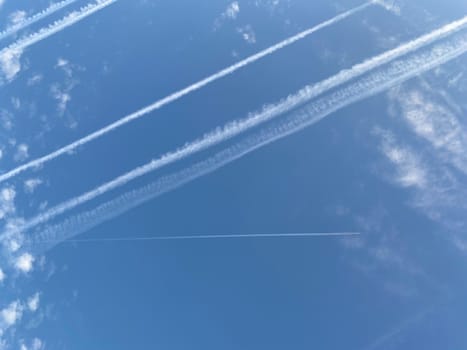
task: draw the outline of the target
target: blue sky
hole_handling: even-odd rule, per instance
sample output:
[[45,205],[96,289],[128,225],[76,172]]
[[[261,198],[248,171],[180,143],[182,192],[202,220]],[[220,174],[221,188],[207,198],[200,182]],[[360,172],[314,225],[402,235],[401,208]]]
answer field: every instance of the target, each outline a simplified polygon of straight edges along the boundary
[[[15,32],[0,41],[0,255],[0,349],[129,349],[133,348],[196,349],[310,349],[459,349],[467,347],[465,285],[467,242],[465,212],[467,162],[466,88],[466,4],[460,1],[379,2],[337,18],[363,3],[356,1],[257,0],[180,2],[115,0],[60,2],[37,1],[32,4],[6,0],[0,2],[0,28]],[[137,111],[303,31],[332,19],[329,25],[147,113],[141,117],[49,159],[41,159]],[[249,238],[163,241],[109,241],[75,242],[67,240],[195,235],[274,234],[299,232],[360,232],[358,237]],[[29,20],[37,13],[42,14],[37,22]],[[193,152],[202,143],[210,146]]]

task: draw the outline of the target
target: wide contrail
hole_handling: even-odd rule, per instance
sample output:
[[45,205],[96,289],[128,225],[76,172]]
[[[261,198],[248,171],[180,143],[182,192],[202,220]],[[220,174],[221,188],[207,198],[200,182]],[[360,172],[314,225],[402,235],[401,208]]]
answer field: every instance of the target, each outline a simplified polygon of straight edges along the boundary
[[37,158],[15,168],[1,175],[0,176],[0,182],[7,180],[21,173],[26,170],[37,167],[52,160],[70,152],[130,122],[140,118],[191,93],[235,72],[236,71],[261,59],[298,41],[303,39],[320,30],[330,26],[370,6],[374,2],[370,1],[337,16],[302,32],[236,63],[208,77],[151,104],[118,120],[117,121],[57,150],[44,156]]
[[301,238],[324,237],[349,237],[362,235],[358,232],[315,232],[311,233],[263,233],[241,234],[201,234],[185,235],[163,236],[152,236],[130,237],[93,238],[85,239],[72,239],[64,241],[50,241],[36,242],[36,244],[42,243],[46,244],[55,243],[95,243],[118,242],[134,242],[157,241],[186,240],[198,240],[221,239],[228,239],[261,238],[259,239],[268,238]]
[[27,27],[45,18],[66,7],[72,4],[78,0],[65,0],[60,2],[52,4],[47,8],[42,11],[35,14],[17,23],[6,28],[4,31],[0,32],[0,41]]
[[98,0],[85,6],[76,11],[72,12],[61,19],[56,21],[50,25],[41,29],[38,31],[18,40],[0,51],[0,57],[10,52],[13,52],[18,54],[27,48],[55,34],[97,12],[116,2],[118,0]]
[[[139,189],[130,191],[91,210],[66,219],[56,225],[47,227],[38,234],[29,238],[33,241],[54,240],[63,240],[74,236],[123,213],[149,200],[179,187],[199,177],[206,175],[237,159],[257,149],[300,130],[321,120],[332,113],[351,104],[384,91],[409,79],[449,61],[467,52],[467,35],[464,34],[418,53],[390,64],[385,68],[368,75],[347,86],[302,107],[293,113],[283,118],[276,120],[252,135],[244,137],[241,141],[210,157],[173,174],[162,177],[158,180]],[[69,203],[78,203],[71,200],[64,205],[56,207],[27,223],[21,230],[27,230],[45,222],[62,212],[75,207]]]
[[[229,123],[223,128],[207,135],[200,139],[187,144],[183,147],[173,152],[165,154],[161,157],[135,169],[77,197],[71,199],[37,216],[26,223],[22,229],[26,230],[43,223],[63,213],[127,183],[139,177],[213,146],[236,136],[262,123],[269,121],[278,116],[302,105],[314,98],[324,93],[399,57],[409,53],[431,43],[437,39],[441,38],[460,30],[467,22],[467,16],[461,20],[453,22],[443,27],[409,42],[392,49],[354,66],[316,84],[305,87],[297,93],[274,105],[265,107],[261,112],[251,115],[245,119]],[[333,109],[328,98],[321,101],[322,105]]]

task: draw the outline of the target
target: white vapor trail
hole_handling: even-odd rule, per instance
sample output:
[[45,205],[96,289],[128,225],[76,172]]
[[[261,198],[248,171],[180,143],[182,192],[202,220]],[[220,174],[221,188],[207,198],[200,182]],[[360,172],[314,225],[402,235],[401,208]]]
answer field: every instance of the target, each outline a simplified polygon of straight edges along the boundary
[[337,16],[276,44],[247,58],[187,87],[161,99],[106,126],[53,152],[41,157],[37,158],[15,168],[5,173],[0,175],[0,182],[3,182],[29,169],[37,167],[52,160],[70,152],[126,124],[142,117],[189,94],[206,86],[243,68],[296,42],[303,39],[320,30],[330,26],[370,6],[374,2],[370,1]]
[[0,40],[2,40],[27,27],[51,15],[65,7],[71,5],[78,0],[65,0],[60,2],[52,4],[47,8],[42,11],[35,14],[25,19],[20,22],[10,26],[5,29],[4,31],[0,32]]
[[[411,78],[447,62],[467,52],[467,35],[465,34],[436,45],[418,54],[413,54],[406,58],[392,63],[386,67],[370,74],[343,88],[303,106],[295,112],[268,125],[252,135],[246,137],[241,141],[206,159],[173,174],[162,177],[158,180],[141,188],[126,193],[91,210],[66,219],[57,225],[47,227],[30,240],[40,242],[44,240],[64,240],[74,236],[123,213],[151,199],[181,186],[197,178],[212,172],[233,161],[257,149],[300,130],[319,121],[334,112],[356,102],[384,91]],[[79,201],[72,200],[60,205],[26,223],[23,229],[29,229],[46,222],[60,213],[75,207]],[[92,191],[78,198],[95,197]]]
[[360,232],[316,232],[312,233],[274,233],[270,234],[266,233],[260,234],[256,233],[250,234],[201,234],[185,235],[163,236],[123,237],[101,238],[77,239],[70,239],[72,240],[53,242],[55,241],[44,241],[40,243],[65,243],[63,242],[74,243],[123,242],[134,242],[157,241],[184,240],[196,240],[219,239],[265,238],[300,238],[323,237],[340,237],[359,236]]
[[118,0],[96,0],[96,1],[80,8],[79,10],[72,12],[61,19],[54,22],[50,25],[41,29],[38,31],[18,40],[0,51],[0,57],[11,52],[20,53],[27,48],[55,34],[97,12],[116,2]]
[[436,40],[459,30],[467,24],[467,16],[462,19],[451,23],[430,33],[374,57],[354,66],[316,84],[307,86],[295,94],[274,105],[265,107],[261,112],[251,115],[245,119],[229,123],[223,128],[206,135],[202,138],[189,143],[175,151],[164,155],[159,158],[126,173],[94,189],[54,207],[30,220],[22,228],[26,230],[43,223],[61,214],[95,198],[111,190],[121,186],[139,177],[213,146],[236,136],[250,129],[304,104],[308,101],[324,93],[397,58],[431,43]]

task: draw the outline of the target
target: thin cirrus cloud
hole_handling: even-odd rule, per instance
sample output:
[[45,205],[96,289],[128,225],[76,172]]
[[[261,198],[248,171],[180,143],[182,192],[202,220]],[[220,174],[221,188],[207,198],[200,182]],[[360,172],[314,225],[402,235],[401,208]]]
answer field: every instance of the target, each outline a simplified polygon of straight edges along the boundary
[[467,192],[463,180],[467,172],[467,126],[462,118],[462,109],[451,101],[442,90],[435,89],[425,82],[419,80],[414,84],[405,84],[393,89],[388,93],[389,107],[389,114],[414,136],[403,140],[396,137],[394,133],[389,130],[385,130],[375,133],[380,137],[381,151],[390,165],[390,170],[385,178],[396,185],[410,189],[410,205],[433,221],[439,224],[448,239],[461,251],[465,251],[466,244],[465,231],[467,224],[465,217]]
[[116,2],[118,0],[96,0],[95,2],[82,7],[79,10],[72,12],[61,19],[42,29],[16,41],[10,45],[0,50],[0,67],[7,81],[12,80],[21,69],[20,58],[24,50],[33,45],[42,41],[55,34],[60,32],[65,29]]
[[443,159],[438,158],[432,148],[416,148],[407,141],[399,140],[391,130],[379,130],[375,133],[380,139],[380,150],[391,167],[385,178],[396,185],[411,190],[411,198],[409,204],[415,209],[420,211],[433,221],[437,222],[450,231],[456,245],[461,241],[455,232],[460,232],[466,227],[465,216],[466,205],[465,200],[467,193],[461,181]]
[[373,4],[373,2],[367,2],[348,11],[340,14],[331,19],[321,23],[255,54],[206,78],[172,94],[122,118],[111,124],[88,135],[53,152],[17,167],[1,175],[0,176],[0,182],[5,181],[29,169],[40,166],[59,157],[69,153],[86,144],[107,134],[124,125],[140,118],[164,106],[176,101],[185,96],[237,71],[253,63],[313,34],[313,33],[337,23],[351,16]]
[[[208,174],[233,161],[255,150],[279,139],[287,136],[317,122],[336,111],[356,102],[384,91],[424,72],[434,68],[455,58],[467,51],[467,35],[460,35],[450,40],[447,40],[426,50],[395,62],[333,93],[309,103],[290,115],[278,120],[270,125],[261,129],[256,133],[202,161],[188,167],[183,170],[171,175],[163,177],[153,183],[139,189],[131,191],[92,210],[66,219],[58,225],[47,227],[36,236],[37,241],[49,240],[59,241],[84,231],[102,222],[110,219],[148,200],[179,187],[201,176]],[[81,204],[146,173],[147,168],[141,167],[104,185],[55,207],[27,222],[21,229],[28,230],[72,209]],[[422,178],[417,172],[406,174],[404,180],[409,184],[418,184]],[[396,154],[394,158],[400,161],[404,157]],[[154,163],[150,162],[149,167]]]
[[416,187],[420,189],[426,189],[429,182],[428,177],[429,172],[420,156],[414,151],[408,147],[398,143],[393,133],[378,128],[373,132],[381,138],[381,151],[386,158],[388,160],[394,165],[395,173],[389,178],[402,187]]
[[457,113],[457,112],[444,103],[428,86],[415,87],[411,88],[403,86],[393,90],[389,95],[390,102],[397,111],[397,115],[402,117],[404,123],[416,136],[425,141],[435,155],[447,163],[451,163],[455,167],[462,172],[467,174],[467,131],[466,124],[462,122]]

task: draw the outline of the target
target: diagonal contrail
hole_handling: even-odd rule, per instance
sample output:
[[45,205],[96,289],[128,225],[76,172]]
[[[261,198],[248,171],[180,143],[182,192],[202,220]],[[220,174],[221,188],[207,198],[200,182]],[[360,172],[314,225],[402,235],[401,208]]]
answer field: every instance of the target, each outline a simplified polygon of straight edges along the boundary
[[[174,152],[166,154],[161,157],[122,175],[96,188],[56,206],[26,222],[22,229],[26,230],[43,223],[105,193],[121,186],[139,177],[213,146],[236,136],[250,129],[304,104],[313,98],[345,83],[399,57],[407,54],[431,43],[436,40],[458,31],[467,24],[467,16],[460,20],[452,22],[430,33],[374,57],[354,66],[316,84],[305,87],[297,93],[274,105],[266,107],[263,111],[252,115],[245,119],[228,124],[222,129],[209,134],[199,140],[189,143]],[[339,91],[328,98],[321,99],[313,104],[319,110],[313,115],[327,115],[342,107],[342,102],[346,105],[359,99],[378,88],[374,81],[367,79],[362,83],[352,85],[354,90],[345,89],[345,96]],[[422,62],[418,59],[407,60],[406,68],[401,64],[397,67],[397,74],[404,76],[408,74],[412,77],[425,69],[427,63],[438,62],[438,53],[434,52],[429,56],[424,58],[427,62]],[[370,77],[375,77],[383,84],[396,81],[390,76],[381,78],[381,74],[375,73]],[[445,52],[455,52],[454,48],[448,47]],[[411,62],[415,62],[420,67],[412,66]]]
[[119,242],[159,241],[182,240],[197,240],[220,239],[231,239],[254,238],[301,238],[324,237],[344,237],[359,236],[360,232],[316,232],[312,233],[288,233],[266,234],[261,234],[257,233],[251,234],[202,234],[186,235],[164,236],[153,236],[131,237],[94,238],[84,239],[72,239],[64,241],[49,241],[35,242],[36,244],[47,243],[76,243]]
[[[336,111],[356,102],[377,94],[420,74],[456,58],[467,52],[467,33],[430,48],[419,54],[413,54],[407,58],[392,63],[387,68],[381,69],[327,96],[312,102],[291,114],[262,129],[253,135],[248,136],[239,142],[219,152],[205,160],[196,163],[178,172],[162,177],[158,180],[141,188],[130,191],[89,211],[67,218],[60,223],[46,228],[34,236],[30,237],[31,241],[56,240],[60,241],[72,237],[121,214],[151,199],[175,189],[195,179],[210,173],[259,148],[298,131],[319,121]],[[78,201],[71,200],[36,217],[19,229],[25,231],[46,222],[57,215],[75,207]],[[83,198],[84,195],[76,198]]]
[[67,15],[61,19],[48,26],[43,28],[38,31],[18,40],[10,45],[0,50],[0,57],[7,56],[12,54],[19,55],[27,48],[55,34],[97,12],[116,2],[118,0],[97,0],[93,3],[91,3]]
[[42,11],[35,14],[27,18],[16,24],[7,27],[4,31],[0,32],[0,41],[27,27],[45,18],[66,7],[72,4],[78,0],[65,0],[60,2],[52,4],[47,8]]
[[[374,2],[370,1],[337,16],[276,44],[214,74],[208,77],[147,106],[120,119],[115,122],[53,152],[39,158],[34,159],[7,172],[0,175],[0,182],[3,182],[29,169],[37,167],[52,160],[70,152],[126,124],[142,117],[189,94],[233,73],[238,70],[259,60],[298,41],[303,39],[320,30],[330,26],[370,6]],[[112,2],[117,0],[109,0]]]

